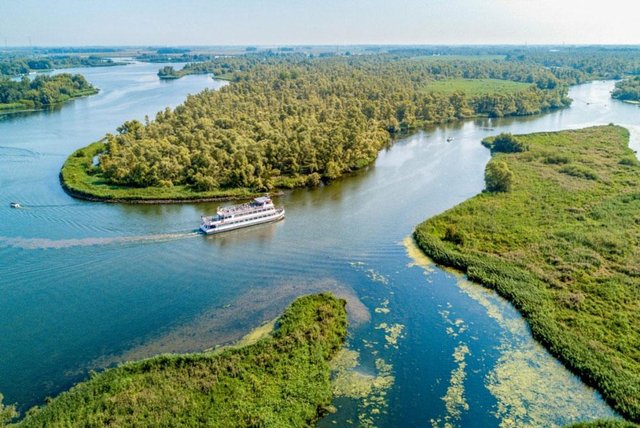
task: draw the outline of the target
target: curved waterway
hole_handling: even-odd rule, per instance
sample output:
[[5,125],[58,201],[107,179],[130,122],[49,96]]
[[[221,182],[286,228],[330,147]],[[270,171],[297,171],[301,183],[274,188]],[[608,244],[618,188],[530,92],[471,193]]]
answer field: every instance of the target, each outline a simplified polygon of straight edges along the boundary
[[[323,426],[367,425],[384,426],[553,426],[586,419],[616,415],[595,392],[566,370],[532,339],[525,322],[505,300],[463,278],[430,265],[408,238],[416,224],[477,194],[483,187],[483,171],[490,152],[479,144],[483,137],[501,132],[523,133],[567,129],[612,122],[624,125],[638,123],[640,108],[609,99],[612,82],[599,82],[573,87],[571,108],[545,115],[518,119],[476,120],[422,131],[394,143],[369,170],[319,189],[290,191],[276,200],[287,207],[287,218],[281,222],[209,237],[196,234],[200,214],[214,212],[216,203],[173,205],[118,205],[77,201],[62,192],[57,172],[68,154],[112,131],[126,119],[150,116],[167,105],[175,106],[189,93],[222,85],[206,76],[192,76],[161,83],[154,74],[162,64],[135,64],[124,67],[78,70],[102,90],[99,95],[75,101],[55,111],[0,117],[0,389],[8,403],[17,402],[23,411],[86,377],[87,371],[164,352],[200,351],[237,339],[253,327],[278,315],[296,295],[329,290],[348,299],[352,323],[347,347],[336,373],[336,411],[319,422]],[[633,148],[639,143],[637,126],[632,128]],[[22,202],[24,209],[9,209],[12,200]]]

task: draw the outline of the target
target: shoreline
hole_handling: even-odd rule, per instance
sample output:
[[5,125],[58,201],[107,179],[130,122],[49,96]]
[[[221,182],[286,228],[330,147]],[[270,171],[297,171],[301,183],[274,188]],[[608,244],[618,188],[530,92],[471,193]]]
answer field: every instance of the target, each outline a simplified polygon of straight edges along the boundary
[[36,108],[10,109],[3,109],[0,103],[0,116],[5,115],[15,114],[22,113],[31,113],[47,111],[59,108],[72,101],[83,98],[92,96],[97,94],[101,91],[97,87],[95,90],[90,92],[81,94],[82,95],[73,96],[68,99],[58,103],[51,104],[45,107],[37,109]]
[[[584,261],[579,264],[572,263],[575,252],[587,248],[599,254],[590,262],[610,268],[616,264],[607,258],[607,249],[594,246],[595,242],[624,222],[620,220],[593,238],[582,223],[588,221],[582,211],[599,201],[594,210],[607,206],[602,179],[589,177],[553,163],[542,160],[540,166],[529,164],[535,156],[554,156],[542,150],[537,138],[559,139],[572,137],[618,143],[626,131],[619,127],[601,126],[555,132],[526,134],[518,137],[535,143],[532,149],[521,153],[494,153],[489,163],[507,161],[508,166],[517,167],[513,190],[502,193],[481,192],[450,209],[418,224],[413,233],[413,239],[424,254],[439,265],[460,272],[470,280],[495,291],[511,303],[526,320],[534,338],[567,368],[585,383],[598,391],[606,402],[621,415],[635,422],[639,421],[640,409],[636,396],[631,392],[637,384],[632,379],[634,355],[618,350],[625,344],[633,348],[633,335],[620,330],[608,330],[610,318],[596,315],[615,305],[621,306],[629,296],[599,295],[588,288],[595,283],[610,287],[632,285],[633,278],[609,277]],[[564,195],[570,193],[564,186],[575,185],[579,195],[593,194],[593,199],[573,207],[577,202],[571,199],[554,211],[530,207],[529,199],[539,197],[532,189],[539,189],[541,185],[536,176],[561,182],[557,189],[546,187],[545,200],[564,200]],[[603,177],[611,177],[606,168],[612,171],[633,167],[616,160],[629,155],[628,132],[624,146],[611,145],[612,161],[596,170]],[[546,224],[555,218],[555,226],[544,233],[562,237],[572,243],[588,240],[571,253],[563,252],[563,243],[553,246],[551,238],[538,238],[536,226]],[[530,231],[522,230],[522,224],[512,220],[514,211],[527,216]],[[546,254],[528,253],[522,245],[525,240],[534,248],[546,249]],[[616,196],[624,202],[628,184],[618,184]],[[557,159],[571,151],[569,145],[560,150]],[[576,219],[563,217],[570,207]],[[631,316],[621,308],[620,316]],[[572,162],[579,163],[582,158],[574,157]],[[515,259],[501,254],[519,255]],[[598,146],[591,152],[598,156]],[[567,235],[565,230],[571,230],[574,235]],[[483,215],[477,214],[482,211],[491,213]],[[544,169],[537,173],[535,167]],[[471,221],[473,215],[481,215]],[[565,223],[557,223],[559,217]]]
[[[150,205],[169,204],[196,203],[217,202],[230,201],[242,199],[246,199],[261,196],[267,192],[260,192],[236,196],[232,195],[226,196],[220,196],[184,198],[169,198],[165,199],[159,198],[155,199],[133,198],[113,198],[101,197],[88,194],[82,192],[71,188],[66,185],[62,177],[62,173],[59,174],[61,187],[69,195],[77,199],[95,202],[130,204],[146,204]],[[280,190],[268,192],[272,196],[283,196],[284,192]]]

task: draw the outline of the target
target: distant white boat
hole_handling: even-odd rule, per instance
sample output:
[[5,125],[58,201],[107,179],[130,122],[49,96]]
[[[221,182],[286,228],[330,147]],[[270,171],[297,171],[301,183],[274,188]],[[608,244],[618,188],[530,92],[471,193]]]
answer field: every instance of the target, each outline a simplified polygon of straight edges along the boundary
[[445,140],[448,142],[450,142],[454,140],[454,137],[449,137]]
[[11,208],[22,208],[22,206],[17,202],[11,202],[10,205]]
[[279,220],[285,218],[285,211],[283,207],[277,209],[271,200],[268,196],[255,198],[252,202],[244,204],[218,208],[216,216],[202,216],[200,230],[206,234],[212,234]]

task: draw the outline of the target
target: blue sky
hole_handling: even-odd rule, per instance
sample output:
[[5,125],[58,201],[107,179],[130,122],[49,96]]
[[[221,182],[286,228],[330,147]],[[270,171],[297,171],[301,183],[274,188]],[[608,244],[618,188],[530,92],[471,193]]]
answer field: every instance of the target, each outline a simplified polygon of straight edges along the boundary
[[49,46],[62,45],[187,45],[368,44],[629,44],[640,44],[640,26],[637,21],[640,4],[639,0],[609,0],[605,2],[588,0],[306,0],[99,0],[0,0],[0,45],[29,45]]

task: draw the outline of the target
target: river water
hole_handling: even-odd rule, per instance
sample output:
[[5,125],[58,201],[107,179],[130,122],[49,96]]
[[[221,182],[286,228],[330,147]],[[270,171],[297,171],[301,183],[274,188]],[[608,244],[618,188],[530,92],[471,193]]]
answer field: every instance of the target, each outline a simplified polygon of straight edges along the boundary
[[[420,257],[408,238],[416,224],[477,194],[483,187],[483,171],[490,152],[479,144],[483,137],[501,132],[523,133],[574,128],[611,122],[624,125],[639,124],[640,108],[609,99],[612,82],[596,82],[572,88],[570,95],[575,101],[570,108],[541,116],[513,119],[475,120],[422,131],[394,143],[368,170],[316,190],[296,190],[275,199],[288,210],[285,221],[210,237],[195,234],[200,214],[214,212],[217,203],[173,205],[118,205],[78,201],[65,194],[58,185],[58,171],[68,154],[112,131],[126,119],[152,117],[156,111],[179,104],[187,94],[223,85],[206,76],[192,76],[161,83],[154,74],[162,64],[132,64],[124,67],[77,69],[102,91],[96,96],[77,100],[55,111],[0,117],[0,389],[7,403],[18,403],[22,411],[86,377],[89,371],[163,352],[198,351],[237,339],[252,328],[277,316],[296,295],[329,290],[348,299],[351,321],[348,343],[351,364],[335,376],[354,388],[342,388],[334,403],[338,411],[321,420],[321,426],[367,425],[386,426],[553,426],[585,419],[615,415],[594,390],[581,383],[533,340],[525,323],[508,302],[455,274],[439,269]],[[631,126],[633,147],[640,145],[640,128]],[[9,209],[10,200],[22,202],[24,209]]]

